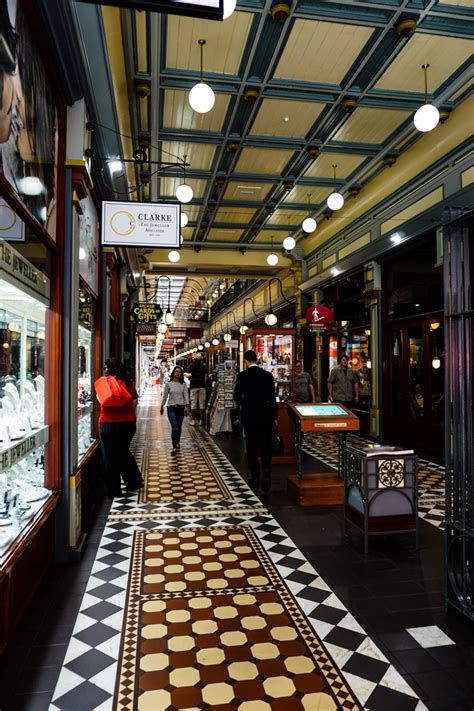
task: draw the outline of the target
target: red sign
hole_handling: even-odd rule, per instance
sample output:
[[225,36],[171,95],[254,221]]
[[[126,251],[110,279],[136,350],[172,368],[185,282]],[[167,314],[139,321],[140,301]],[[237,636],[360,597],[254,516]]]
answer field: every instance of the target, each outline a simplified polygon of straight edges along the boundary
[[305,315],[308,325],[319,325],[323,326],[329,322],[333,321],[333,310],[328,307],[321,305],[316,305],[308,308]]

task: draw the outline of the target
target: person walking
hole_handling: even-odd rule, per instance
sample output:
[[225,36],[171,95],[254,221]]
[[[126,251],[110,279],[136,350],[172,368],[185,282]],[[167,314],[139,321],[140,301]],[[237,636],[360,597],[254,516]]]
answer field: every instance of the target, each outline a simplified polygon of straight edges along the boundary
[[241,409],[241,419],[245,434],[247,451],[247,459],[251,477],[249,481],[251,485],[258,485],[260,481],[260,466],[258,458],[260,452],[263,470],[262,489],[265,493],[271,488],[272,433],[273,424],[277,425],[277,411],[274,382],[272,374],[257,366],[257,356],[255,351],[249,350],[244,353],[244,358],[247,368],[237,375],[234,393],[234,400]]
[[205,426],[206,381],[207,368],[202,362],[202,357],[201,353],[196,353],[192,363],[188,370],[190,377],[191,420],[190,424],[194,426],[197,423]]
[[165,405],[167,405],[167,412],[169,421],[171,425],[172,445],[172,454],[176,454],[180,447],[180,439],[184,417],[189,411],[189,399],[188,388],[184,381],[184,373],[182,367],[176,366],[173,370],[169,382],[165,383],[161,406],[159,414],[163,415]]
[[296,360],[295,365],[295,402],[300,403],[315,403],[316,401],[315,393],[311,375],[303,370],[303,364],[301,360]]
[[350,408],[353,404],[358,403],[359,397],[359,381],[355,372],[349,367],[347,355],[342,355],[340,361],[339,365],[335,366],[331,371],[328,380],[328,402],[338,402]]
[[111,358],[106,361],[105,370],[105,376],[111,376],[124,382],[131,398],[126,404],[119,406],[101,406],[99,420],[101,451],[105,467],[104,476],[107,496],[122,496],[121,477],[128,491],[137,490],[143,486],[143,479],[134,457],[129,448],[136,430],[136,408],[138,400],[138,394],[122,362],[116,358]]

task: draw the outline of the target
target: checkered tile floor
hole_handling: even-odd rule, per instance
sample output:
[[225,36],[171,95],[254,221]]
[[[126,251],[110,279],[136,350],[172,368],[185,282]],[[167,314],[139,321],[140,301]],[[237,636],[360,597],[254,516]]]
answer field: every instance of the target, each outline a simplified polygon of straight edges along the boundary
[[[418,464],[418,516],[439,529],[444,529],[445,494],[444,483],[444,467],[419,457]],[[332,467],[337,466],[338,458],[338,438],[336,433],[310,433],[304,435],[302,448],[305,452]],[[363,441],[367,443],[372,441],[353,433],[347,433],[347,444]]]
[[[138,503],[135,495],[115,500],[101,542],[50,708],[56,710],[168,709],[233,709],[267,711],[327,708],[396,709],[400,711],[426,708],[409,686],[239,476],[205,432],[186,431],[186,447],[205,448],[229,492],[228,499]],[[249,642],[242,639],[244,629],[253,629],[257,640],[260,614],[254,610],[246,617],[229,611],[241,602],[261,606],[267,613],[280,603],[273,599],[279,589],[286,612],[273,636],[287,646],[287,658],[273,659],[272,644],[262,643],[262,661],[239,656],[249,654]],[[253,559],[244,545],[240,551],[221,545],[227,560],[233,561],[227,576],[220,575],[221,583],[205,588],[201,571],[215,571],[218,560],[197,564],[197,555],[211,555],[208,539],[215,540],[216,534],[224,541],[234,536],[246,536],[264,564],[265,574],[252,575]],[[222,617],[204,622],[189,632],[186,610],[191,614],[191,607],[208,606],[186,590],[191,583],[205,599],[214,599],[212,609],[217,611],[222,602],[218,595],[228,596]],[[149,417],[153,417],[156,403],[153,391],[145,395],[134,448],[137,455],[151,451],[154,442],[143,437]],[[316,676],[304,672],[319,649],[318,666],[339,704],[316,689]],[[224,682],[217,657],[222,646],[210,642],[216,625],[232,650],[226,662],[228,674]],[[178,625],[165,650],[161,648],[167,635],[163,614],[174,610],[182,612],[165,619]],[[307,646],[303,655],[289,644],[296,628]],[[184,540],[189,550],[185,565],[177,559]],[[246,574],[246,584],[238,588],[232,579]],[[210,649],[209,656],[195,651],[199,634],[202,650]],[[189,691],[197,673],[199,693]],[[146,547],[149,568],[142,568]],[[167,654],[177,654],[171,666]],[[168,546],[166,557],[162,548],[165,538]],[[185,679],[178,670],[186,667]],[[151,587],[145,590],[146,576]],[[230,656],[236,655],[235,667]]]

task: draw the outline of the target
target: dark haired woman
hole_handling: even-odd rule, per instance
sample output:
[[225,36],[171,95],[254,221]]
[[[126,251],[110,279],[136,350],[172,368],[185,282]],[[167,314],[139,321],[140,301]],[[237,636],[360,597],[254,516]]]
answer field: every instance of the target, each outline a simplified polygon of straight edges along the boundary
[[169,382],[165,384],[160,413],[163,414],[165,405],[167,404],[167,414],[171,425],[172,443],[173,447],[172,454],[176,454],[180,446],[180,440],[183,420],[185,415],[189,413],[189,399],[188,388],[184,381],[184,376],[183,369],[177,366],[172,371]]
[[138,394],[122,362],[115,358],[111,358],[106,361],[105,375],[124,381],[132,399],[124,405],[117,407],[101,407],[99,420],[101,449],[105,467],[104,475],[107,494],[111,496],[121,496],[121,475],[127,490],[135,490],[141,488],[143,484],[142,476],[129,447],[136,430],[136,408],[138,400]]

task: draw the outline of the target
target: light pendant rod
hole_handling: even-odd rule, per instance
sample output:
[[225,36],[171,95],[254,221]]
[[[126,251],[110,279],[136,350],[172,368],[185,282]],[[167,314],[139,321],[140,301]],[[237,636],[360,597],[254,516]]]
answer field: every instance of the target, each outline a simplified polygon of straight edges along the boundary
[[206,43],[206,40],[202,39],[198,40],[198,42],[200,46],[200,81],[203,82],[203,48]]
[[332,167],[333,167],[334,175],[334,192],[337,192],[336,175],[337,164],[333,164]]
[[425,104],[429,103],[428,100],[428,86],[427,75],[427,71],[430,66],[429,64],[424,64],[423,63],[422,68],[424,70],[424,74],[425,94]]

